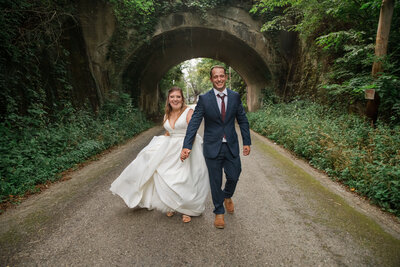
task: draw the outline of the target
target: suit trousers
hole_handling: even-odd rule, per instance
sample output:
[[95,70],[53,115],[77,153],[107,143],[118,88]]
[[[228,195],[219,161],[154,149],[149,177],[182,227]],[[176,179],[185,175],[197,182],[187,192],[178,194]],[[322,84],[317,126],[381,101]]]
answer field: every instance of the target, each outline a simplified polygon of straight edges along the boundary
[[[225,198],[230,198],[233,196],[241,171],[241,165],[240,156],[234,157],[229,148],[227,143],[223,143],[219,152],[216,158],[205,158],[205,159],[209,174],[210,185],[213,203],[214,205],[214,214],[224,214],[225,212],[223,203]],[[225,186],[222,191],[222,170],[223,168],[226,178]]]

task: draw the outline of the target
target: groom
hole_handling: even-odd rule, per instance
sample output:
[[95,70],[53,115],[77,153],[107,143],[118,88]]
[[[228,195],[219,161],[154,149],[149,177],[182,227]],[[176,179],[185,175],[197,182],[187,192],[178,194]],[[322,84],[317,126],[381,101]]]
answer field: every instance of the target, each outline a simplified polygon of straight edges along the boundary
[[[249,128],[249,124],[243,108],[239,94],[225,87],[227,76],[224,66],[213,66],[210,72],[210,79],[213,85],[213,89],[206,93],[200,96],[196,107],[187,129],[181,154],[182,161],[189,157],[192,146],[195,136],[203,118],[205,122],[203,150],[204,155],[209,174],[210,184],[215,216],[214,224],[216,228],[223,229],[225,225],[224,219],[225,207],[228,213],[234,213],[234,207],[232,199],[241,171],[241,165],[239,153],[239,146],[237,134],[235,130],[235,118],[239,125],[243,141],[243,155],[246,156],[250,154],[250,148],[251,142]],[[222,168],[226,176],[226,183],[222,191]]]

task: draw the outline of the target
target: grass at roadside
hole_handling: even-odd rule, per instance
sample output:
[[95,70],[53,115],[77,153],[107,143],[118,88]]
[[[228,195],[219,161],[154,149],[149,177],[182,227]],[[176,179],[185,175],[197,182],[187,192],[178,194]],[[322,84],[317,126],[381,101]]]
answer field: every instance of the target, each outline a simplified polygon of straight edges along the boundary
[[385,210],[400,216],[400,126],[392,127],[381,125],[373,128],[362,118],[306,101],[295,101],[288,104],[268,104],[260,111],[248,114],[250,125],[252,129],[308,160],[313,166],[324,171],[332,178],[339,181],[348,186],[351,190],[367,197]]
[[72,108],[68,109],[64,108],[53,122],[42,123],[30,118],[23,118],[27,123],[21,127],[5,122],[0,124],[0,132],[2,137],[0,141],[0,204],[13,202],[17,203],[25,194],[34,193],[40,190],[40,185],[49,182],[60,180],[62,172],[74,167],[95,155],[153,126],[139,110],[133,108],[129,96],[122,96],[122,98],[105,103],[97,116],[85,111],[77,111]]

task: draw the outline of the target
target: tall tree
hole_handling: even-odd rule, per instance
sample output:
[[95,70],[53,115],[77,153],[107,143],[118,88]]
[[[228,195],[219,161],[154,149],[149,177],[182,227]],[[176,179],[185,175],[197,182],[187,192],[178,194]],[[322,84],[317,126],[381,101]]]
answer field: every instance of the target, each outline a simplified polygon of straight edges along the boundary
[[[376,38],[375,51],[375,60],[372,67],[372,76],[375,78],[381,73],[383,72],[383,63],[382,59],[387,55],[387,50],[391,24],[394,8],[395,0],[382,0],[382,2]],[[377,119],[378,115],[378,111],[380,100],[379,94],[375,92],[374,99],[369,99],[367,103],[366,111],[366,115],[375,123]]]

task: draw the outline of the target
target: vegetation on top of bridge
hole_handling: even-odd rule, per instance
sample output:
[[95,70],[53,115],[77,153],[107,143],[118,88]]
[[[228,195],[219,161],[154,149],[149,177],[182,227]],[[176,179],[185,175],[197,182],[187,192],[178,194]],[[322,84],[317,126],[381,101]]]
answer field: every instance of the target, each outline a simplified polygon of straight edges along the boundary
[[[113,36],[110,48],[110,56],[112,57],[116,64],[119,64],[126,55],[127,51],[128,50],[132,51],[147,42],[152,34],[158,21],[161,16],[178,12],[182,12],[186,11],[198,13],[202,18],[206,19],[208,10],[220,6],[232,4],[235,1],[223,0],[212,0],[168,1],[134,0],[107,0],[113,5],[116,16],[118,20],[117,31]],[[129,39],[131,47],[128,49],[121,46]],[[130,35],[128,32],[133,29],[136,31],[134,35]]]

